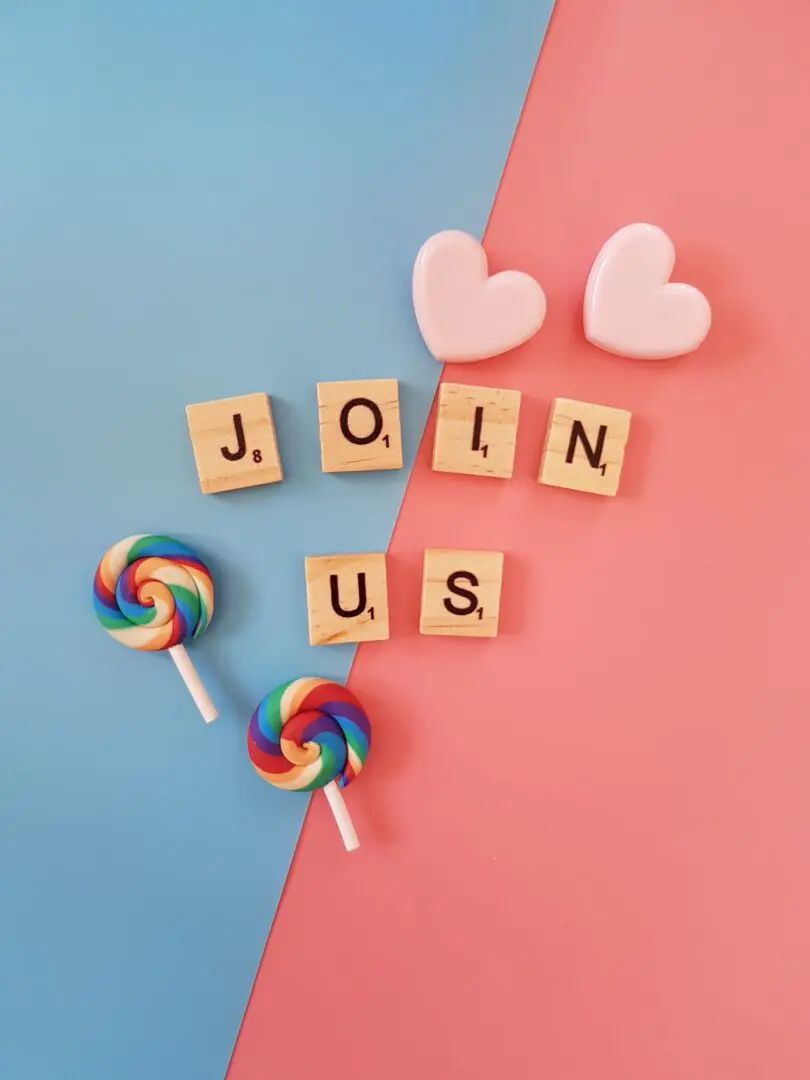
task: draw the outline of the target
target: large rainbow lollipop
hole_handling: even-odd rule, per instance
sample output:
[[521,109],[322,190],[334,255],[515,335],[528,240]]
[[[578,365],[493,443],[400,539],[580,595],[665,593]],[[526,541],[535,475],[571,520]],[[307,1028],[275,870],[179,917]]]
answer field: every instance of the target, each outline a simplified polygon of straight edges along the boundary
[[258,773],[268,782],[284,790],[309,792],[322,786],[347,850],[357,849],[359,842],[340,790],[348,785],[363,768],[370,746],[371,728],[369,719],[358,699],[342,685],[318,677],[307,677],[284,683],[262,700],[251,717],[247,740],[250,759]]
[[102,558],[94,577],[94,605],[98,619],[112,637],[131,648],[147,651],[167,650],[207,724],[216,719],[218,715],[183,645],[184,640],[198,637],[206,630],[213,613],[213,583],[208,569],[196,554],[184,545],[168,537],[144,534],[129,537],[112,546]]

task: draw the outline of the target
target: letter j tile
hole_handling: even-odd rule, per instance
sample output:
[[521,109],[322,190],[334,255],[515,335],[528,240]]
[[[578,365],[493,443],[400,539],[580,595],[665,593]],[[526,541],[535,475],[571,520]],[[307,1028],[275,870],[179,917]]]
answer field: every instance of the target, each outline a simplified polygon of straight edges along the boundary
[[283,477],[269,397],[263,392],[189,405],[185,408],[201,491],[208,494],[279,482]]

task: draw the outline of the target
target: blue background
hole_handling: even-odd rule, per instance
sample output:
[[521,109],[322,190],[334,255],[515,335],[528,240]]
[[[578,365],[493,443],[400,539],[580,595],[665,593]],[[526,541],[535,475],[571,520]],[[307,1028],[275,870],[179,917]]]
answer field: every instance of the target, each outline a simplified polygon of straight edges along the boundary
[[[406,4],[312,0],[305,2],[6,0],[0,11],[0,331],[2,484],[0,674],[0,1075],[9,1080],[219,1078],[225,1070],[305,811],[306,798],[279,793],[256,778],[245,755],[244,727],[257,700],[282,679],[309,673],[345,678],[353,650],[307,646],[303,555],[386,548],[439,372],[419,340],[410,305],[410,272],[421,241],[443,227],[482,233],[549,14],[551,0],[413,0]],[[109,544],[134,532],[166,532],[195,546],[214,569],[217,607],[212,628],[190,653],[223,715],[205,727],[167,656],[138,654],[117,645],[97,625],[90,602],[91,573]],[[199,493],[184,413],[186,403],[257,391],[271,392],[285,472],[284,484],[207,498]],[[337,477],[320,474],[314,382],[378,376],[400,378],[406,467],[402,472]]]

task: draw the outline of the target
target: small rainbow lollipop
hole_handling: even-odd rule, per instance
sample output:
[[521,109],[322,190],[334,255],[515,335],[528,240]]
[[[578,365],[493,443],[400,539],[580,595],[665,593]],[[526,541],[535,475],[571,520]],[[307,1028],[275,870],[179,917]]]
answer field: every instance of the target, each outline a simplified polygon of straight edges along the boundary
[[363,768],[370,746],[371,728],[369,719],[357,698],[342,685],[318,677],[306,677],[284,683],[262,700],[251,717],[247,739],[249,756],[256,770],[266,781],[284,790],[309,792],[322,786],[347,850],[356,850],[359,842],[340,790],[348,785]]
[[131,648],[146,651],[167,650],[207,724],[219,716],[182,644],[186,639],[198,637],[206,630],[213,613],[213,585],[210,573],[198,556],[184,545],[168,537],[144,534],[129,537],[112,546],[102,558],[94,577],[94,606],[99,621],[112,637]]

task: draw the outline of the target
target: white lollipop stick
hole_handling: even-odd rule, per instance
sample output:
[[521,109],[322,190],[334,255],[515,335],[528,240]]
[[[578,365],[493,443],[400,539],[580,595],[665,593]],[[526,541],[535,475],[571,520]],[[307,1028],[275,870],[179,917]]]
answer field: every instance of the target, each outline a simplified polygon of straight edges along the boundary
[[324,793],[327,799],[347,851],[356,850],[360,845],[348,810],[339,787],[336,781],[332,781],[323,788]]
[[218,718],[218,711],[211,700],[184,646],[180,644],[167,649],[172,658],[184,682],[206,723],[210,723]]

